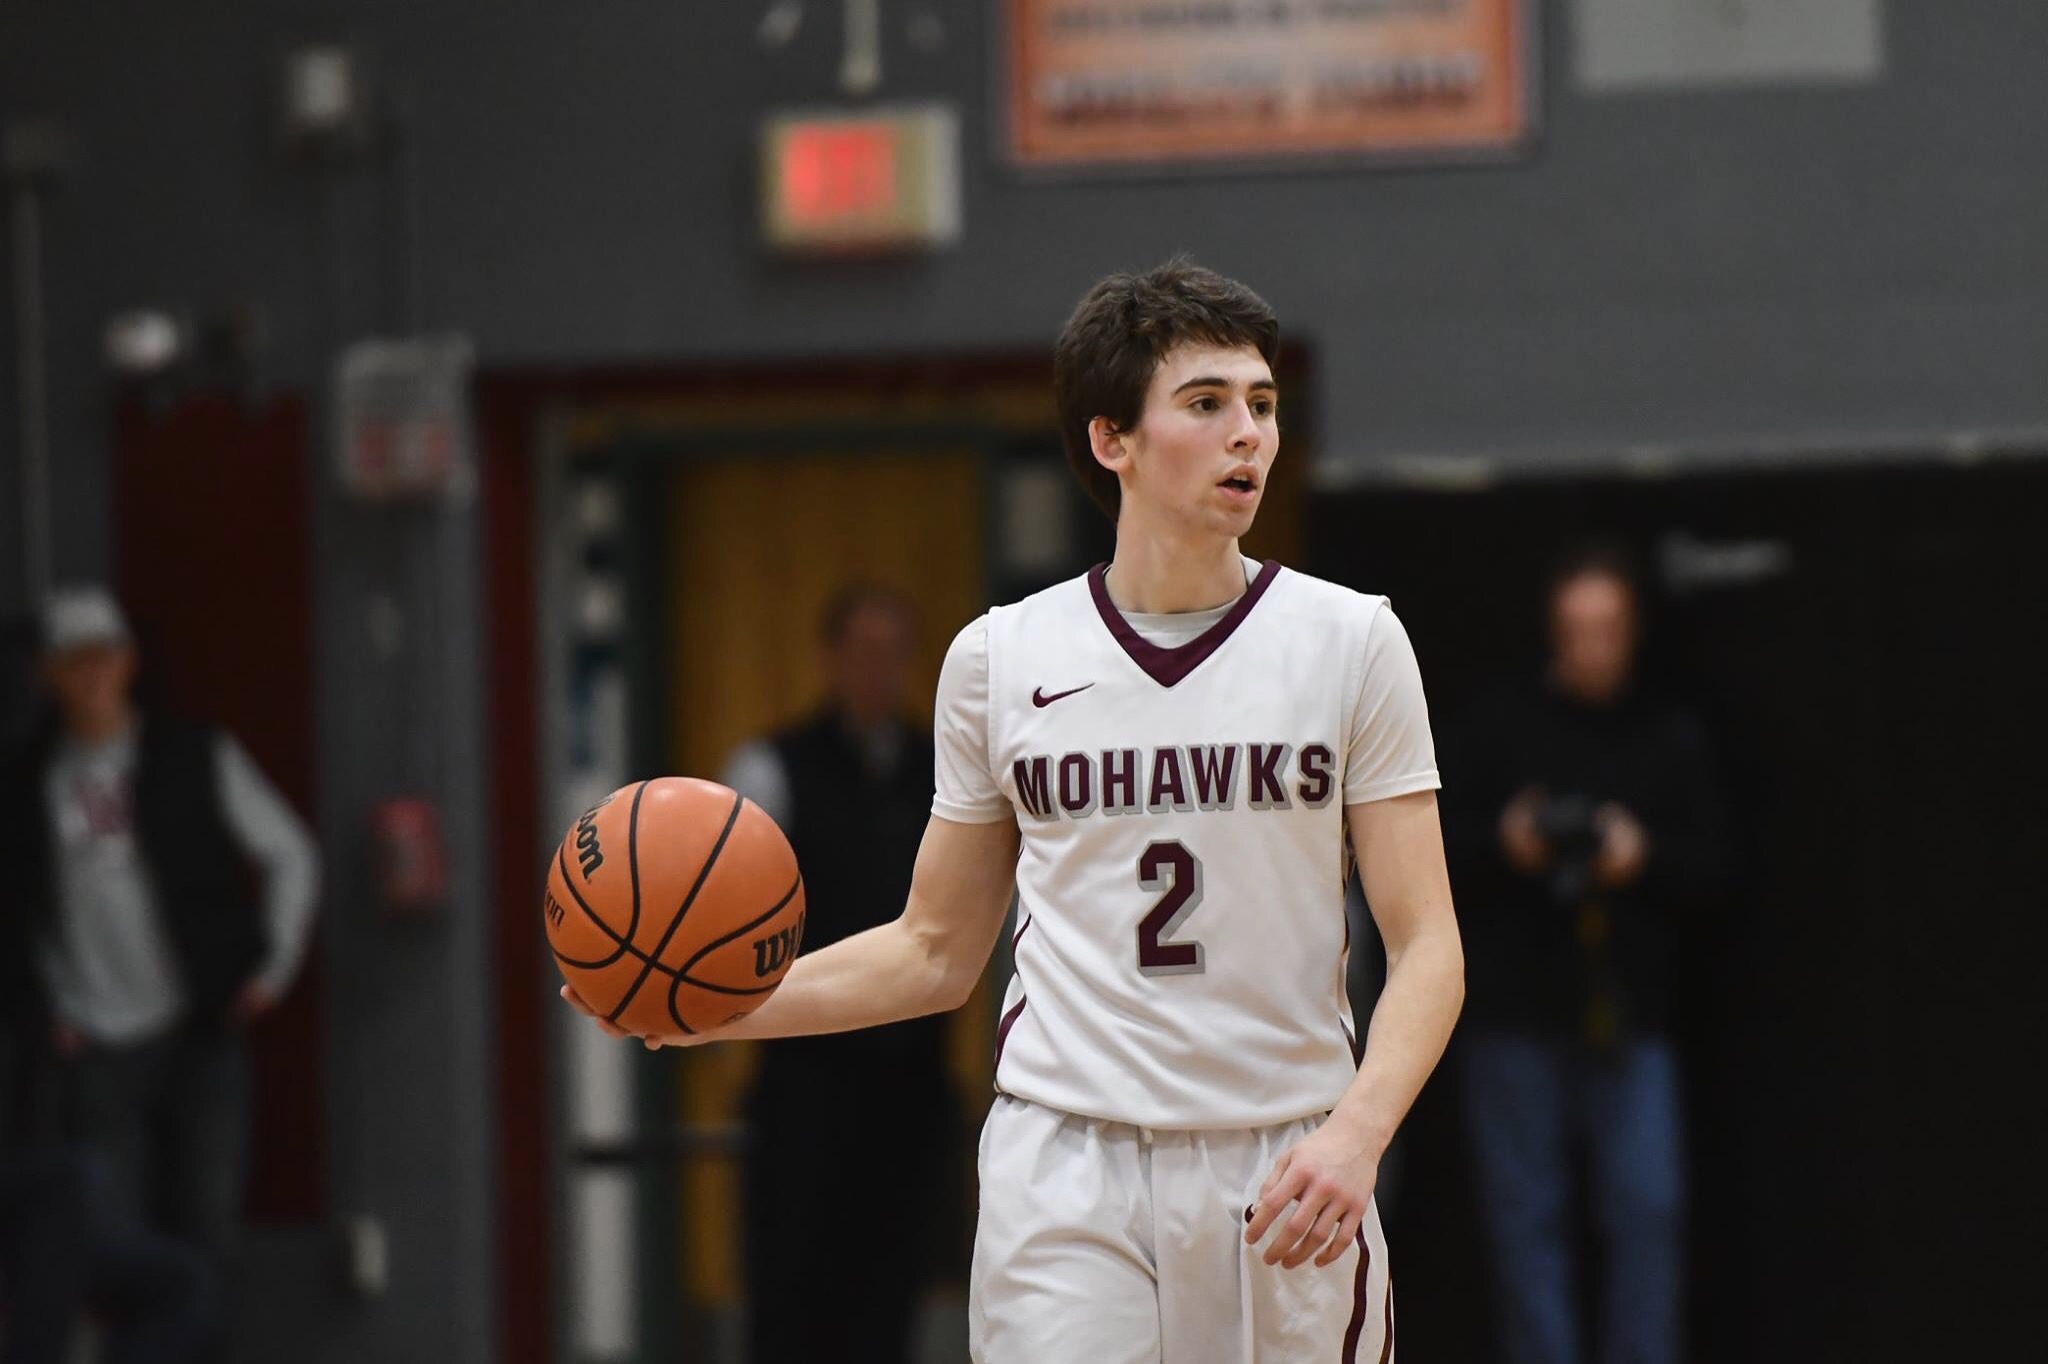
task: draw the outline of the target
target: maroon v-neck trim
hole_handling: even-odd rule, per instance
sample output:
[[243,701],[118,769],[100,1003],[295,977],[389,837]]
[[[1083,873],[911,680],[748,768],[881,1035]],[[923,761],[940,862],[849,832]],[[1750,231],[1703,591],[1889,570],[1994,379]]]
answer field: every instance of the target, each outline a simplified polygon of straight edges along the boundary
[[1087,578],[1094,603],[1107,629],[1133,662],[1163,687],[1172,688],[1214,653],[1240,625],[1278,575],[1280,563],[1269,559],[1226,615],[1194,639],[1176,647],[1161,646],[1148,641],[1129,623],[1111,600],[1106,587],[1107,563],[1096,565]]

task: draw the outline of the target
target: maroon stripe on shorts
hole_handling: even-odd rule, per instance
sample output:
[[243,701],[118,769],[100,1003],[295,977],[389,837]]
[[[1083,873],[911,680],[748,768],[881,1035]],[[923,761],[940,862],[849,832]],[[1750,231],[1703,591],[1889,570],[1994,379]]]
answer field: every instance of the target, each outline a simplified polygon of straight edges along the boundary
[[1033,921],[1032,917],[1027,914],[1022,923],[1013,936],[1012,945],[1013,952],[1027,932]]
[[1358,1345],[1369,1309],[1368,1296],[1368,1280],[1371,1262],[1371,1254],[1362,1223],[1356,1237],[1359,1253],[1354,1280],[1354,1307],[1346,1332],[1341,1360],[1342,1364],[1356,1364]]
[[1385,1328],[1385,1340],[1378,1364],[1388,1364],[1392,1357],[1394,1349],[1395,1330],[1391,1299],[1391,1276],[1389,1273],[1385,1287],[1383,1312]]
[[994,1067],[999,1068],[1008,1034],[1029,1001],[1020,996],[1019,1000],[1008,1010],[1000,1021],[995,1047]]

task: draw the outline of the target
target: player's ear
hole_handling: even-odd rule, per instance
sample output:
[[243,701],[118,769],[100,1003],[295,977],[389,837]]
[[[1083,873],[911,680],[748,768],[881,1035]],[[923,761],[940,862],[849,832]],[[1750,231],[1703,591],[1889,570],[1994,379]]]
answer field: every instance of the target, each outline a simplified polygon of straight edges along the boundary
[[1088,427],[1091,450],[1098,464],[1114,472],[1121,472],[1129,463],[1129,435],[1118,427],[1107,417],[1098,416],[1092,419]]

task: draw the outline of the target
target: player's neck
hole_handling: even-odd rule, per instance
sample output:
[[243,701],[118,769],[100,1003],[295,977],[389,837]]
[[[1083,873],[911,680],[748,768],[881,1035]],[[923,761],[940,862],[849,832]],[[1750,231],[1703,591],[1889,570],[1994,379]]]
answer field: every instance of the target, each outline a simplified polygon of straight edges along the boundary
[[1179,539],[1140,527],[1128,515],[1119,521],[1115,553],[1105,585],[1111,600],[1122,612],[1140,614],[1173,614],[1213,609],[1233,601],[1246,591],[1245,571],[1237,540],[1203,537],[1198,540]]

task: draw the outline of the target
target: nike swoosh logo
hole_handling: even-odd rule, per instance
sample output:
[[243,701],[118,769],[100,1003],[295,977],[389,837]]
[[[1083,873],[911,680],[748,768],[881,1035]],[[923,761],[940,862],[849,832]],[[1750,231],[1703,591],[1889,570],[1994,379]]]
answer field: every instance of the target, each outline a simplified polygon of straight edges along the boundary
[[1035,707],[1042,708],[1064,698],[1086,690],[1096,684],[1091,682],[1078,687],[1048,695],[1044,694],[1041,689],[1035,688],[1031,698]]

